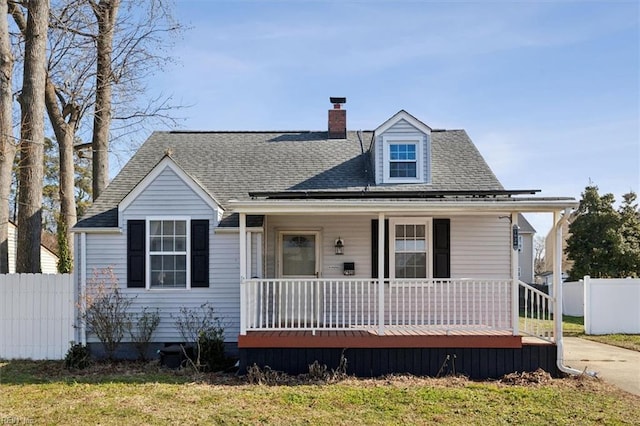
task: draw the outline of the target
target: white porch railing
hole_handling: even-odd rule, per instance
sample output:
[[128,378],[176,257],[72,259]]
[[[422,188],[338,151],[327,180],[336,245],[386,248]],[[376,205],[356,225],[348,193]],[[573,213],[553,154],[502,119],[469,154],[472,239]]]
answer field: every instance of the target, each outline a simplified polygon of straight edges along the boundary
[[427,280],[385,280],[383,312],[379,312],[379,281],[375,279],[253,279],[243,281],[241,285],[241,333],[254,330],[347,330],[380,328],[379,319],[383,319],[383,328],[410,328],[425,327],[443,329],[478,329],[513,330],[512,323],[512,280],[439,279]]
[[543,292],[525,283],[519,282],[520,294],[519,318],[520,322],[519,327],[521,334],[533,336],[551,342],[555,341],[554,323],[553,312],[554,298]]

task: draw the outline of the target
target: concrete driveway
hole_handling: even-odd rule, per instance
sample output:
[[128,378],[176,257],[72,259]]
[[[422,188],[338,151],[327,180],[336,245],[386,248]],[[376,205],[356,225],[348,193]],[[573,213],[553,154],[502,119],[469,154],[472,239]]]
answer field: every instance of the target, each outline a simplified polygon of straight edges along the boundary
[[620,348],[575,337],[564,337],[564,364],[578,370],[596,371],[598,377],[611,384],[633,394],[640,396],[640,352]]

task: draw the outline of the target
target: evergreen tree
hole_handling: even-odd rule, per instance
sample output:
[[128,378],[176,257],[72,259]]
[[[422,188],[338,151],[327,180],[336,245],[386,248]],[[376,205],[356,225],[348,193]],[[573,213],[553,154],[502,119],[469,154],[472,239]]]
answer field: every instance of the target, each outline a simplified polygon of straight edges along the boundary
[[618,263],[621,256],[622,244],[622,237],[620,231],[621,220],[620,215],[613,206],[615,200],[612,194],[599,195],[597,186],[591,184],[585,188],[575,218],[569,228],[570,237],[567,242],[567,250],[569,258],[575,262],[570,273],[571,279],[576,280],[581,279],[584,275],[589,275],[594,278],[607,278],[619,276],[619,270]]
[[620,221],[620,225],[619,229],[622,241],[621,243],[620,256],[618,263],[619,267],[619,277],[640,277],[640,211],[636,202],[637,196],[633,191],[623,195],[623,203],[619,209]]

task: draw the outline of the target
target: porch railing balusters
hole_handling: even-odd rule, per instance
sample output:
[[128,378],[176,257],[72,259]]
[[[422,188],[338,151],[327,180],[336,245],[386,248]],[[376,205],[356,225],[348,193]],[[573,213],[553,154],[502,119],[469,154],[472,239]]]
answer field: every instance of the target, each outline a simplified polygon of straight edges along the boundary
[[393,329],[402,328],[429,327],[449,330],[456,329],[491,329],[508,331],[512,329],[512,309],[520,309],[523,333],[534,335],[549,335],[552,299],[542,292],[521,283],[522,295],[519,306],[512,306],[512,285],[510,280],[472,279],[399,279],[386,281],[384,288],[385,303],[381,308],[379,302],[381,295],[377,280],[373,279],[257,279],[245,280],[242,286],[247,331],[264,330],[377,330],[380,326],[378,318],[384,318],[383,326]]

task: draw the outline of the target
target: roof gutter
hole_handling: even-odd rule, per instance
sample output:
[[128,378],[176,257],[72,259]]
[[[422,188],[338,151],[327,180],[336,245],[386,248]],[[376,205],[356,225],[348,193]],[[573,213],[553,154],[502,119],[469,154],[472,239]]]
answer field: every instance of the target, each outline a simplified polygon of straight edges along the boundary
[[556,344],[557,350],[557,357],[556,364],[558,369],[565,374],[577,375],[586,374],[593,377],[597,376],[596,372],[586,370],[582,371],[569,367],[564,364],[564,353],[563,330],[562,324],[563,320],[562,303],[563,305],[562,272],[562,248],[563,244],[562,237],[562,228],[569,218],[570,209],[566,208],[564,213],[554,226],[555,236],[555,246],[554,253],[555,259],[554,278],[553,282],[555,294],[555,307],[554,312]]
[[76,233],[85,233],[90,234],[88,233],[109,234],[122,234],[123,230],[119,227],[73,227],[69,232]]
[[396,199],[359,199],[319,200],[315,199],[293,200],[288,199],[274,200],[267,199],[238,201],[233,199],[229,203],[232,211],[249,214],[315,214],[338,213],[371,213],[375,212],[396,213],[433,213],[442,212],[467,214],[471,213],[502,212],[552,212],[567,208],[575,208],[579,205],[574,198],[505,198],[503,199],[475,199],[471,201],[467,199],[408,200]]

